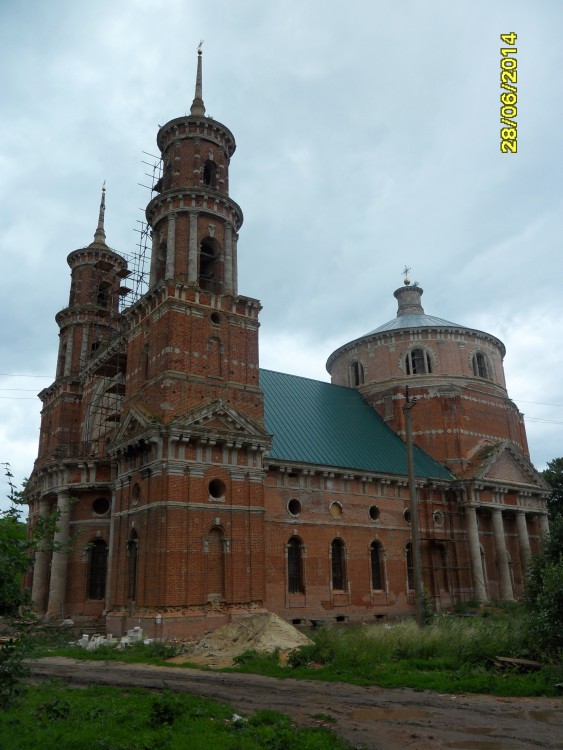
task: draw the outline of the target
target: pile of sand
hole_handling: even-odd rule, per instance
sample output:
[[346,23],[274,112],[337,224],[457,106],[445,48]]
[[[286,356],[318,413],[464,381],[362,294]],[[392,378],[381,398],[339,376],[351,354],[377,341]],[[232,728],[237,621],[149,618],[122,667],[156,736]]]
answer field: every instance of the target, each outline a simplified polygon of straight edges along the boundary
[[198,643],[187,648],[182,657],[175,657],[173,661],[188,661],[218,666],[225,666],[232,663],[233,658],[250,649],[265,653],[271,653],[277,649],[281,652],[287,652],[300,646],[311,643],[310,639],[294,627],[273,613],[266,612],[248,615],[233,616],[231,622],[208,634]]

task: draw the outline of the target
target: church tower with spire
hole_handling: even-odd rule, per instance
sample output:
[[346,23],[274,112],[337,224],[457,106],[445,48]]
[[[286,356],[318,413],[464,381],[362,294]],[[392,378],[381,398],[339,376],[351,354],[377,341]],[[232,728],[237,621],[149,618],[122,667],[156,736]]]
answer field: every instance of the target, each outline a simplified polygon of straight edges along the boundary
[[[107,348],[119,338],[122,319],[119,309],[119,297],[123,290],[122,281],[129,273],[126,260],[107,245],[104,226],[105,184],[102,190],[98,222],[93,241],[89,245],[71,252],[66,259],[72,272],[68,305],[55,316],[60,330],[55,381],[39,394],[42,406],[38,457],[28,485],[31,524],[57,510],[58,517],[54,551],[50,555],[46,546],[39,549],[36,556],[31,593],[37,611],[53,618],[59,617],[66,611],[79,611],[86,615],[99,615],[104,607],[99,595],[104,586],[103,575],[89,576],[85,587],[87,559],[97,555],[98,570],[102,569],[107,556],[111,486],[111,465],[105,453],[106,436],[114,424],[106,419],[117,407],[116,394],[105,395],[109,388]],[[68,542],[72,529],[82,542],[70,553]],[[100,408],[100,396],[105,399],[105,410]],[[107,410],[108,398],[116,408]],[[87,524],[81,532],[77,530],[81,522]],[[120,377],[114,365],[113,377]]]
[[172,632],[179,611],[188,612],[202,630],[224,620],[234,607],[260,607],[264,597],[263,546],[263,455],[270,441],[264,427],[263,396],[259,386],[258,352],[259,302],[237,293],[237,236],[243,220],[241,209],[229,196],[229,166],[236,144],[229,128],[206,116],[202,95],[202,52],[199,48],[195,94],[189,115],[173,119],[159,129],[157,141],[163,160],[163,173],[145,213],[153,238],[149,292],[128,310],[127,373],[119,428],[108,450],[118,466],[112,554],[122,575],[111,580],[108,622],[145,612],[150,619],[157,611],[167,622],[167,632]]

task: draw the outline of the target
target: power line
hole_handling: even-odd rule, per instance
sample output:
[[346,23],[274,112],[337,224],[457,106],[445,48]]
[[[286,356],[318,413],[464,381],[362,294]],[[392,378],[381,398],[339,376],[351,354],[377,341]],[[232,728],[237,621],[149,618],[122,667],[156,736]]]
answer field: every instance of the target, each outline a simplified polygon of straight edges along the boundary
[[22,374],[18,374],[0,373],[0,377],[14,377],[33,378],[37,378],[52,379],[52,375],[40,375]]

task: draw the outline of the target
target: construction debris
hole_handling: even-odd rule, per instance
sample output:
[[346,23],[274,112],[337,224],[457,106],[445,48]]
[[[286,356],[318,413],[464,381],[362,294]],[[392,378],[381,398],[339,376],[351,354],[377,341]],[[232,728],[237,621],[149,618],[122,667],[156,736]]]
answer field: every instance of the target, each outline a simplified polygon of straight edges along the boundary
[[231,622],[208,634],[195,645],[186,645],[183,654],[171,660],[177,663],[188,661],[211,666],[227,666],[233,663],[233,658],[251,649],[261,653],[272,653],[277,650],[282,653],[286,653],[299,647],[311,643],[310,639],[294,627],[273,613],[266,612],[232,617]]

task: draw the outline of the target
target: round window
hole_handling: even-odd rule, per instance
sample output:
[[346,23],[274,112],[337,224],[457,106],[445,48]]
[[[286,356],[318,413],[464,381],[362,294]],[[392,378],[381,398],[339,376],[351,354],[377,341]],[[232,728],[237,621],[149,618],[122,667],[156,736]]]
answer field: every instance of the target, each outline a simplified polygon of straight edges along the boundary
[[442,511],[437,510],[433,512],[433,521],[435,526],[439,527],[443,527],[444,525],[444,515]]
[[403,515],[404,519],[407,524],[410,524],[411,522],[411,515],[410,508],[409,510],[408,508],[404,510]]
[[92,504],[92,511],[97,515],[104,515],[109,512],[110,505],[110,501],[106,498],[97,498]]
[[210,316],[211,322],[215,325],[219,325],[221,322],[221,316],[216,312],[212,312]]
[[301,502],[294,498],[289,501],[287,507],[288,511],[290,515],[296,517],[300,515],[302,509]]
[[372,505],[369,509],[369,516],[372,521],[376,521],[379,517],[380,516],[380,512],[379,508],[375,505]]
[[226,486],[224,482],[220,479],[214,479],[210,481],[208,488],[209,490],[209,495],[214,499],[223,499],[225,496]]
[[340,502],[332,502],[329,508],[329,512],[332,517],[335,518],[342,516],[343,512],[343,508]]

